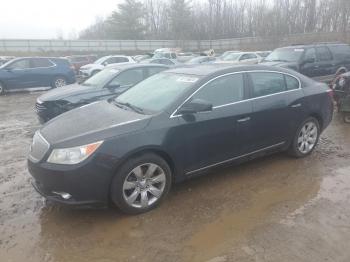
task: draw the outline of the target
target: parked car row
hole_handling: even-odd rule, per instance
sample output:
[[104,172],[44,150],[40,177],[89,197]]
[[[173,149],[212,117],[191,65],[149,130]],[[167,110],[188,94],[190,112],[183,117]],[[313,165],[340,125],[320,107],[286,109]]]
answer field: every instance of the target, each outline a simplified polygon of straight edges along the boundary
[[28,158],[28,168],[34,179],[33,185],[38,192],[50,200],[70,205],[106,205],[111,202],[125,212],[134,214],[148,211],[158,206],[168,193],[173,184],[220,166],[231,164],[279,151],[288,151],[293,157],[304,157],[312,153],[322,132],[329,124],[332,118],[333,106],[331,92],[327,85],[315,81],[293,70],[263,65],[247,65],[213,64],[180,66],[169,69],[164,66],[147,64],[134,64],[107,68],[96,74],[80,86],[63,88],[48,92],[38,99],[38,115],[42,116],[41,106],[47,106],[48,112],[60,113],[68,111],[53,118],[35,133]]
[[158,49],[152,54],[139,55],[134,57],[122,55],[112,55],[102,57],[93,62],[97,56],[91,55],[72,56],[64,58],[44,57],[28,57],[13,59],[0,66],[0,95],[7,91],[20,90],[24,88],[50,86],[54,88],[74,83],[76,79],[74,75],[78,73],[79,83],[99,72],[109,66],[140,63],[143,64],[160,64],[177,67],[184,64],[188,65],[201,64],[246,64],[250,65],[258,63],[292,69],[318,81],[329,83],[337,76],[350,70],[350,46],[346,44],[336,43],[321,43],[319,44],[290,46],[276,49],[272,52],[268,51],[244,52],[235,50],[227,51],[221,55],[216,57],[213,49],[199,54],[181,52],[177,49],[170,49],[166,48]]

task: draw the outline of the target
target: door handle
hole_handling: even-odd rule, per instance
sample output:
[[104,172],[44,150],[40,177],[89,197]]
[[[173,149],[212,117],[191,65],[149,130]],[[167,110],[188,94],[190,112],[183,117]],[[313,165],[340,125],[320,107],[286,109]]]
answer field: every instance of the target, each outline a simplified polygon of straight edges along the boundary
[[246,122],[250,120],[250,117],[244,117],[246,118],[238,119],[237,122],[241,123],[242,122]]
[[299,104],[295,104],[290,107],[295,108],[301,107],[301,103],[297,103]]

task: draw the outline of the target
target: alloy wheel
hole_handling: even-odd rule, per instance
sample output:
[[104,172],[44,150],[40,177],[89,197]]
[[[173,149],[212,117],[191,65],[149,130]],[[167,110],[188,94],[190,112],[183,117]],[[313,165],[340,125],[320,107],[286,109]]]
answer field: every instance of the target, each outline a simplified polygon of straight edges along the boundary
[[65,79],[61,78],[57,78],[55,81],[55,87],[58,87],[56,88],[61,87],[62,87],[66,85],[66,83]]
[[146,163],[138,166],[133,169],[126,177],[123,184],[123,195],[124,199],[128,205],[137,208],[146,208],[150,206],[160,199],[164,191],[166,183],[166,176],[164,171],[161,167],[156,164],[152,163]]
[[308,154],[315,146],[317,142],[318,133],[318,129],[315,123],[310,121],[311,122],[306,122],[302,128],[301,129],[298,138],[298,149],[301,153],[306,154]]

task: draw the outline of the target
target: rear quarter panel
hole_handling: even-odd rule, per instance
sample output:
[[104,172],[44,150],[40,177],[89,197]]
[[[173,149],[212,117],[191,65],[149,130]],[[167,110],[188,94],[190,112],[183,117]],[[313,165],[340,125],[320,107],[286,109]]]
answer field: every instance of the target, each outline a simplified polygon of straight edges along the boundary
[[303,91],[305,95],[305,109],[308,116],[312,116],[316,117],[319,121],[321,126],[322,131],[329,125],[332,119],[333,115],[333,101],[330,94],[331,90],[327,85],[322,83],[315,82],[303,88]]

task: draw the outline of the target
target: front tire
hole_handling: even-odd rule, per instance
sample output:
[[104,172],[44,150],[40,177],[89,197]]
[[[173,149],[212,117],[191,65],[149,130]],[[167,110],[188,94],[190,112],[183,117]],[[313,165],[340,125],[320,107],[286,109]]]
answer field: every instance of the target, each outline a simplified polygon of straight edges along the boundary
[[171,169],[165,160],[157,155],[152,153],[148,153],[130,159],[119,169],[113,180],[111,188],[111,199],[116,206],[124,212],[130,214],[137,214],[149,211],[159,205],[161,201],[165,198],[171,187],[172,175]]
[[288,151],[291,156],[299,158],[305,157],[311,154],[315,148],[318,142],[320,134],[320,127],[319,123],[317,119],[313,117],[309,117],[301,124],[296,133],[292,143]]
[[57,76],[59,77],[55,77],[52,82],[51,86],[53,87],[51,88],[57,88],[62,87],[66,85],[67,85],[66,79],[62,76]]

